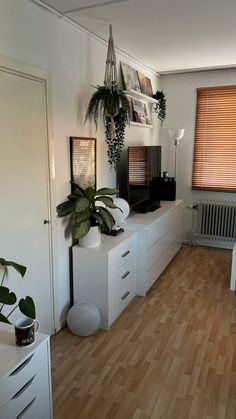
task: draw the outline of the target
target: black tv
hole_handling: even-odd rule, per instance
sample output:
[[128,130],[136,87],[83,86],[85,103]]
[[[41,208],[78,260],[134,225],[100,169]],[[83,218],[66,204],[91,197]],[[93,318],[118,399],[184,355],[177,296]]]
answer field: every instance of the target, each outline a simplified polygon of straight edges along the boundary
[[160,207],[160,201],[150,194],[150,182],[155,178],[159,176],[161,172],[161,146],[131,146],[121,152],[121,158],[117,173],[117,184],[119,191],[119,196],[127,200],[130,206],[134,211],[141,212],[145,212],[152,211]]

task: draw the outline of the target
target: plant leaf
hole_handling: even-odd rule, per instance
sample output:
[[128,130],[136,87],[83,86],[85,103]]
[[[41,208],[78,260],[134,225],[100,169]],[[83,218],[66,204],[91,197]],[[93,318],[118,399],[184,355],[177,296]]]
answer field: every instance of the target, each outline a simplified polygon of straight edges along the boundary
[[75,228],[75,232],[74,234],[76,239],[78,239],[78,240],[84,237],[88,232],[91,226],[91,222],[90,219],[87,220],[81,223],[76,225]]
[[105,208],[99,206],[98,208],[99,214],[101,217],[105,225],[109,231],[111,230],[115,223],[115,221],[113,217],[109,211]]
[[11,324],[11,322],[6,318],[8,317],[5,317],[1,312],[0,314],[0,322],[7,323],[7,324]]
[[4,304],[11,305],[15,304],[17,300],[15,293],[11,292],[10,291],[7,287],[1,286],[0,287],[0,303]]
[[87,198],[83,196],[84,197],[80,196],[82,197],[79,197],[77,201],[76,200],[75,213],[78,213],[89,209],[90,203]]
[[80,223],[89,219],[91,215],[91,212],[87,210],[85,211],[83,211],[75,214],[75,225],[80,224]]
[[2,258],[0,258],[0,265],[7,267],[13,267],[22,277],[24,276],[27,269],[26,267],[17,263],[10,261],[8,261]]
[[76,183],[72,181],[70,182],[73,188],[73,192],[77,195],[79,195],[84,196],[84,192],[83,188],[82,188]]
[[95,198],[95,201],[100,201],[104,203],[108,208],[119,209],[122,213],[122,210],[114,204],[113,199],[107,196],[102,196]]
[[100,189],[95,192],[95,196],[102,195],[114,195],[120,192],[119,191],[118,189],[104,188],[102,188]]
[[87,189],[86,187],[85,194],[86,198],[91,202],[93,201],[95,193],[95,191],[92,187],[88,187]]
[[20,311],[26,316],[31,318],[34,319],[35,319],[36,316],[35,305],[33,300],[30,296],[26,296],[25,300],[24,298],[20,299],[19,304]]
[[57,215],[60,218],[66,216],[70,214],[74,211],[76,205],[76,201],[67,201],[60,204],[56,207]]

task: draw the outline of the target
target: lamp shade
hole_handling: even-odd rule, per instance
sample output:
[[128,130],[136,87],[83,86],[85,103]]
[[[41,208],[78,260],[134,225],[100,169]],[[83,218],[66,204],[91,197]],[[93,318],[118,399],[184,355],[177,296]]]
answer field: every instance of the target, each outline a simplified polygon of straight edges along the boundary
[[183,138],[185,130],[186,129],[180,128],[182,129],[169,129],[169,136],[171,140],[176,140],[178,141]]

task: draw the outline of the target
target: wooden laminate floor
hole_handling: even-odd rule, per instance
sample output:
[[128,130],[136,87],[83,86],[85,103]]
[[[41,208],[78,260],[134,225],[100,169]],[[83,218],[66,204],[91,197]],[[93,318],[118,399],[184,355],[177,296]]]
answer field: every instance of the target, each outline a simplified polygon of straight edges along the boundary
[[236,295],[229,291],[231,256],[230,251],[184,247],[161,276],[146,298],[137,297],[114,324],[110,331],[99,331],[96,335],[86,338],[82,338],[72,335],[66,328],[52,338],[52,365],[54,412],[54,419],[160,419],[236,419]]

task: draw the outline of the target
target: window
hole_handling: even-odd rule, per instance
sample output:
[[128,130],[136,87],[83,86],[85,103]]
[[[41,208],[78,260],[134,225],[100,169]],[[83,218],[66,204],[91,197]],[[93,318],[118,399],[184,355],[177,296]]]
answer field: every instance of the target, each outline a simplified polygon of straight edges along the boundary
[[236,86],[225,86],[223,87],[201,88],[197,90],[197,97],[196,120],[192,183],[192,189],[210,190],[232,192],[236,192]]

